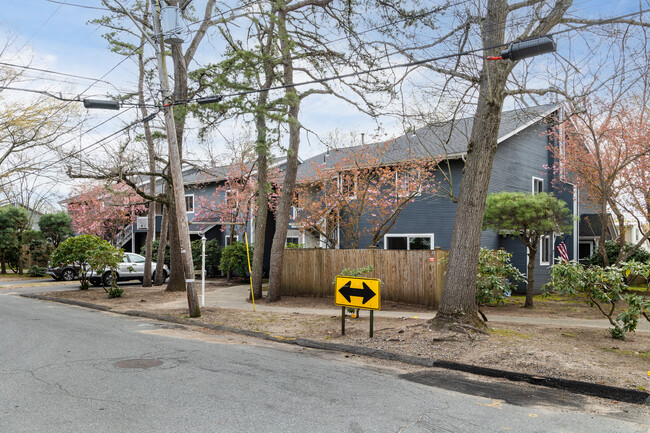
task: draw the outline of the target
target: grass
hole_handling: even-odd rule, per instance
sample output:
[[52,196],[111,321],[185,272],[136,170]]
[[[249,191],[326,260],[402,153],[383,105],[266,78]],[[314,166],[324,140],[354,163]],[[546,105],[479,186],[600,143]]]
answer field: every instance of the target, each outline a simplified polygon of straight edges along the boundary
[[567,332],[559,334],[564,337],[572,338],[576,338],[578,336],[574,333],[570,332]]
[[[584,301],[581,296],[571,296],[555,294],[552,293],[547,295],[533,295],[533,302],[546,303],[574,303],[578,302],[580,303]],[[513,295],[506,299],[506,303],[515,304],[523,304],[525,301],[525,295]]]
[[646,292],[650,292],[650,287],[646,286],[631,286],[626,289],[626,291],[640,292],[644,293]]
[[615,348],[601,348],[601,350],[610,352],[626,356],[638,356],[650,359],[650,351],[638,351],[638,352],[631,350],[623,350]]
[[508,338],[531,339],[531,335],[519,332],[506,329],[500,329],[494,328],[489,330],[490,334],[497,335]]

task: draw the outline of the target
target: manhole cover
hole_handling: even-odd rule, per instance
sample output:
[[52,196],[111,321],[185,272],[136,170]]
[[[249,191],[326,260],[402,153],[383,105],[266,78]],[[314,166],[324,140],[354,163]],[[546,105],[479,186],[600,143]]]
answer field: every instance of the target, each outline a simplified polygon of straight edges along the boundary
[[119,368],[126,368],[143,369],[160,366],[164,363],[160,360],[156,359],[132,359],[130,360],[125,360],[117,362],[114,365]]

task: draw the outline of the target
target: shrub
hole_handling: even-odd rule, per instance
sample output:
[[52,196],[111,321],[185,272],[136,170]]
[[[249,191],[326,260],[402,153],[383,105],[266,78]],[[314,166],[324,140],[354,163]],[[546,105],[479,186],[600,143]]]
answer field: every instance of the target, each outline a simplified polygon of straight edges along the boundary
[[29,270],[29,276],[32,277],[43,277],[45,276],[46,268],[41,267],[37,266],[32,266]]
[[[620,249],[620,245],[615,241],[609,240],[605,242],[605,248],[609,263],[614,264],[618,256]],[[641,249],[637,249],[632,256],[627,259],[627,262],[633,261],[646,264],[650,263],[650,252]],[[601,252],[597,251],[587,259],[587,264],[591,266],[605,266]],[[625,246],[625,251],[628,252],[633,248],[633,244],[628,242]]]
[[[221,255],[220,265],[219,267],[221,271],[225,273],[230,277],[231,273],[236,273],[239,275],[244,275],[248,274],[248,261],[246,245],[244,242],[234,242],[230,245],[225,247]],[[250,251],[251,261],[252,261],[253,250],[252,247]]]
[[[637,327],[639,318],[643,317],[650,322],[650,299],[634,294],[626,294],[627,286],[624,279],[633,272],[650,274],[650,264],[642,264],[633,261],[626,263],[622,263],[618,266],[610,266],[605,268],[598,266],[584,267],[574,263],[557,263],[551,267],[551,277],[549,281],[544,287],[545,292],[552,290],[561,294],[576,295],[583,295],[588,305],[597,307],[600,312],[605,315],[613,327],[609,332],[613,338],[624,339],[626,332],[634,332]],[[618,305],[623,305],[624,310],[615,317],[615,310]]]
[[108,298],[114,298],[121,297],[123,293],[123,289],[116,286],[113,286],[108,292]]
[[482,305],[505,303],[505,299],[516,287],[515,283],[525,280],[525,276],[516,268],[510,262],[512,254],[504,250],[492,250],[481,248],[479,256],[477,282],[477,287],[476,298],[480,314],[486,322],[488,320],[480,309]]
[[53,267],[62,266],[68,264],[76,264],[80,265],[78,273],[80,282],[80,289],[84,290],[89,288],[89,278],[93,272],[102,273],[106,269],[116,270],[123,254],[122,250],[114,247],[104,240],[94,235],[80,235],[80,236],[68,238],[58,246],[52,254],[51,259],[51,263]]
[[[159,245],[159,240],[157,239],[152,242],[152,257],[154,262],[158,261],[157,260],[157,256]],[[167,243],[167,247],[165,251],[164,260],[164,264],[168,265],[169,267],[170,263],[170,256],[169,243]],[[141,256],[146,256],[146,245],[143,245],[140,251]]]
[[[205,251],[206,255],[205,261],[205,265],[208,276],[215,276],[219,266],[223,249],[218,243],[216,239],[206,240],[206,247]],[[194,268],[200,270],[202,262],[201,256],[202,252],[202,242],[199,238],[191,243]]]

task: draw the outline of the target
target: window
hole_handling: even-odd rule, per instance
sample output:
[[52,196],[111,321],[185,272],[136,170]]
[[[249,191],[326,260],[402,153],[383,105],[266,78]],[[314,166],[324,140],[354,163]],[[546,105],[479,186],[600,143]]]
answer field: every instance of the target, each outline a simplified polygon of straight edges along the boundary
[[295,206],[291,206],[290,211],[290,219],[295,220],[297,216],[297,207]]
[[289,244],[296,244],[294,245],[300,244],[300,240],[299,237],[287,237],[286,240],[285,246]]
[[384,236],[384,249],[393,250],[428,250],[433,249],[434,241],[433,243],[434,234],[390,234]]
[[542,236],[540,240],[539,255],[540,253],[540,265],[550,265],[551,263],[553,254],[552,253],[553,250],[552,245],[552,236]]
[[580,241],[579,244],[579,256],[578,258],[580,263],[582,263],[588,259],[593,253],[593,247],[594,245],[592,241]]
[[544,183],[543,179],[535,177],[533,177],[532,180],[532,195],[535,195],[544,192]]
[[228,246],[232,244],[233,242],[237,242],[238,240],[238,235],[233,236],[232,239],[230,235],[226,235],[225,238],[225,245]]
[[401,172],[397,171],[395,175],[397,194],[400,197],[405,197],[409,196],[415,192],[414,196],[421,196],[422,190],[420,180],[420,172],[418,171]]
[[233,208],[236,206],[235,195],[233,191],[231,190],[226,190],[225,193],[225,203],[227,208]]
[[139,255],[135,254],[126,254],[128,257],[131,263],[143,263],[145,262],[145,258]]
[[346,197],[353,198],[356,196],[356,179],[355,175],[351,174],[341,174],[339,178],[339,189],[342,195]]
[[186,212],[191,213],[195,212],[194,211],[194,195],[192,194],[188,195],[185,195],[185,198]]

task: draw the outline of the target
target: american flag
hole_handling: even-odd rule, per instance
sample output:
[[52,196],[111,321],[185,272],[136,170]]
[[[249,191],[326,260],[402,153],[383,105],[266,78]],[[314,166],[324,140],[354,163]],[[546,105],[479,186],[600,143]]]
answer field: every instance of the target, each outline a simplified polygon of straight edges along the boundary
[[562,261],[564,262],[568,262],[569,260],[567,248],[565,242],[560,242],[557,246],[556,248],[559,254]]

